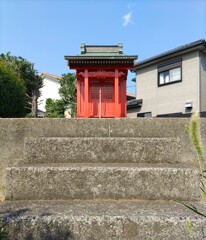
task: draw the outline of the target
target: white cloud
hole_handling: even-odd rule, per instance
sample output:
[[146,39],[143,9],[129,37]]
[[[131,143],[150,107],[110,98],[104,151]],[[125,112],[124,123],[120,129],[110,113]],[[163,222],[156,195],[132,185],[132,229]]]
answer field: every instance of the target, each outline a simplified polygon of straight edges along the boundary
[[131,21],[132,16],[132,12],[131,12],[127,13],[127,14],[123,16],[123,26],[127,26],[127,25],[132,23],[132,19]]

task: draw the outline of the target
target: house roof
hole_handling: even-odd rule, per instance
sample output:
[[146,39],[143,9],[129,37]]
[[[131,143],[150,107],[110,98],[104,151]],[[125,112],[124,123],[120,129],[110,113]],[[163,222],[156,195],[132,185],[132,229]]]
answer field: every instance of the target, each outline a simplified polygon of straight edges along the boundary
[[141,107],[143,102],[143,99],[134,99],[127,101],[127,109],[136,108],[137,107]]
[[152,57],[136,63],[132,70],[133,71],[135,71],[142,68],[155,63],[165,60],[169,59],[169,58],[178,56],[182,54],[196,50],[204,50],[205,52],[206,46],[206,42],[204,39],[200,39],[200,40],[195,41],[188,44],[184,45],[181,46],[165,52],[154,56]]
[[42,71],[41,76],[46,76],[56,79],[56,80],[60,80],[61,78],[62,77],[58,76],[44,72],[43,73]]

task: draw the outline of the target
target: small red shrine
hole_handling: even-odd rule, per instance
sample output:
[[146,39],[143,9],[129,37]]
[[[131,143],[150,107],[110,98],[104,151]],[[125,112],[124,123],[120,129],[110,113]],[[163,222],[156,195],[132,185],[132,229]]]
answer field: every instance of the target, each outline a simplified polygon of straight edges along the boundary
[[77,117],[82,118],[111,118],[126,117],[126,83],[128,70],[134,67],[134,59],[137,59],[137,56],[124,55],[122,50],[123,48],[122,44],[107,46],[101,46],[81,44],[81,54],[76,56],[65,56],[65,58],[68,62],[69,67],[76,70],[77,84]]

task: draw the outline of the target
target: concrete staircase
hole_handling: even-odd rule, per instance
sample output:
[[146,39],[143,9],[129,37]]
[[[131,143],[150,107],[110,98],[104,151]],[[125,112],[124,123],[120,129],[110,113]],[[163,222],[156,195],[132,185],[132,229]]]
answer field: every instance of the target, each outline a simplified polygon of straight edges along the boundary
[[[182,159],[182,144],[179,136],[174,137],[143,137],[138,134],[126,134],[129,130],[121,126],[120,132],[124,132],[123,136],[109,132],[108,136],[99,133],[95,136],[95,131],[85,136],[51,137],[28,137],[24,139],[24,156],[22,162],[16,166],[6,168],[6,202],[0,206],[1,214],[1,220],[8,230],[8,239],[63,239],[94,240],[101,239],[105,240],[114,239],[126,240],[139,239],[145,240],[150,239],[199,239],[206,239],[206,218],[195,214],[179,202],[195,205],[200,211],[205,212],[205,205],[200,202],[199,177],[198,170],[190,164],[186,164]],[[194,228],[191,234],[187,228],[186,223],[188,219]],[[134,129],[136,125],[132,125],[130,130]],[[78,128],[82,128],[81,121]],[[111,124],[110,119],[107,124]]]

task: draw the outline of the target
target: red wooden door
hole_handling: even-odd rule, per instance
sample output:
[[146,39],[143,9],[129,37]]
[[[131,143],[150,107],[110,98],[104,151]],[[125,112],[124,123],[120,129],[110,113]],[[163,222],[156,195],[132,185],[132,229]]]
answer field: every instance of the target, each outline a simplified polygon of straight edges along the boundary
[[89,113],[90,117],[100,117],[98,118],[105,117],[114,117],[114,81],[112,80],[102,80],[96,79],[98,80],[90,80],[89,85]]
[[111,81],[107,80],[109,81],[102,81],[101,84],[101,98],[102,100],[101,104],[102,110],[101,108],[102,117],[114,117],[114,103],[115,105],[114,98],[114,81],[110,80]]
[[100,82],[97,80],[91,80],[89,84],[89,116],[92,117],[99,117],[99,110],[100,94]]

